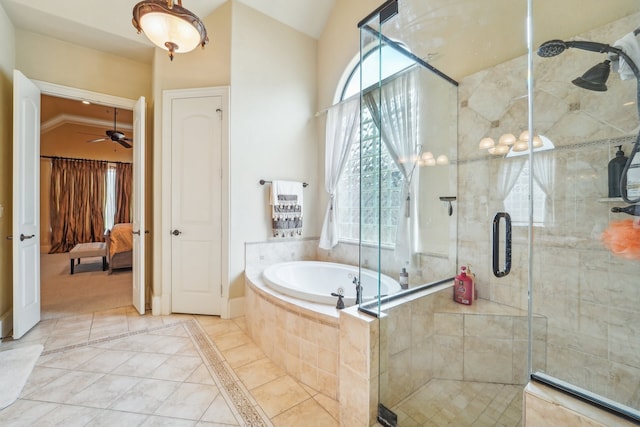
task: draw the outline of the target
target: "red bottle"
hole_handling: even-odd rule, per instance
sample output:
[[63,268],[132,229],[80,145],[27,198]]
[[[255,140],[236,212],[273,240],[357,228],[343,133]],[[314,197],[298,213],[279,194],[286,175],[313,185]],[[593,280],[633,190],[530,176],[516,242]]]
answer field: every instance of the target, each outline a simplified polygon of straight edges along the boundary
[[455,302],[467,305],[471,305],[473,303],[474,295],[474,286],[472,278],[466,274],[466,267],[462,265],[460,275],[455,276],[454,283],[453,298]]

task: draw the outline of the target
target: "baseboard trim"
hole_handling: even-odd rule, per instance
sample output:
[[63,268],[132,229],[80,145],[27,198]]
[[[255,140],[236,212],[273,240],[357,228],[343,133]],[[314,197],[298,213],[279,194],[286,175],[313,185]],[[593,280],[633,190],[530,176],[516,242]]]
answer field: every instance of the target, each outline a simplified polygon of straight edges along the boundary
[[245,315],[245,297],[240,297],[238,298],[232,298],[228,300],[228,308],[227,310],[228,318],[240,317]]
[[8,337],[11,332],[13,328],[13,310],[9,308],[0,318],[0,337]]

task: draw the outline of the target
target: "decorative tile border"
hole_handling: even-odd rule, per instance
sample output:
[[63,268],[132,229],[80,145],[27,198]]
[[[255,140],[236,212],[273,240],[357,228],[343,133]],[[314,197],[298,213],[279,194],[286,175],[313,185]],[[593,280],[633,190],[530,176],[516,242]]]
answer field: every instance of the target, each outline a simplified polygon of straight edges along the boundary
[[101,343],[107,342],[132,336],[140,335],[172,327],[183,325],[192,320],[187,320],[185,321],[181,321],[169,324],[132,331],[92,340],[86,342],[64,346],[62,347],[44,351],[40,354],[43,356],[63,352],[88,346]]
[[244,421],[246,426],[257,427],[272,427],[272,424],[254,400],[250,397],[250,393],[242,386],[239,380],[225,361],[219,350],[202,329],[196,320],[185,322],[185,326],[200,353],[207,364],[207,366],[218,386],[226,395],[228,401],[232,403],[237,415]]

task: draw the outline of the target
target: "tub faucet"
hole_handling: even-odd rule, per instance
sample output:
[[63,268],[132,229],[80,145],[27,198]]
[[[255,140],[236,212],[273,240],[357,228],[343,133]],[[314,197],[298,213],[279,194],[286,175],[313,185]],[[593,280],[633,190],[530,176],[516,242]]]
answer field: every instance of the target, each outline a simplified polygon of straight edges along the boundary
[[356,299],[355,303],[359,306],[362,302],[362,287],[359,280],[357,276],[354,276],[353,282],[351,282],[355,285],[356,289]]

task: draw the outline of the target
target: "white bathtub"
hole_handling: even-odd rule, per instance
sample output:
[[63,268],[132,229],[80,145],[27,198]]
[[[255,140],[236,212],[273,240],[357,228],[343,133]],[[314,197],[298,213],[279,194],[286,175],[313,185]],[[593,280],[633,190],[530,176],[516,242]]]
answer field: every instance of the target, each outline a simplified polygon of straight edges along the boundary
[[263,273],[263,278],[267,286],[283,294],[296,298],[318,303],[336,306],[337,298],[331,293],[337,293],[340,287],[343,291],[345,307],[355,304],[356,296],[356,287],[353,281],[355,277],[359,277],[363,290],[362,297],[365,302],[376,298],[378,294],[383,295],[389,295],[397,292],[401,289],[399,283],[391,277],[384,275],[380,275],[380,293],[378,289],[378,273],[371,270],[363,269],[353,266],[335,263],[314,261],[296,261],[275,264],[266,268]]

